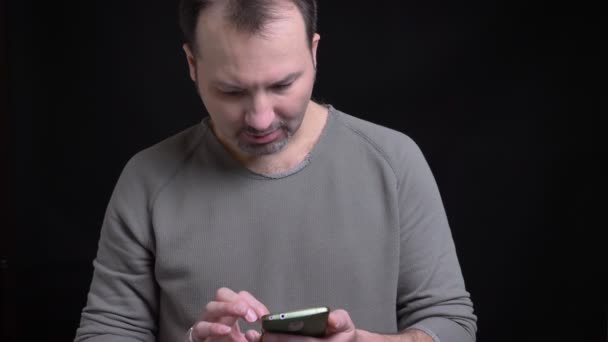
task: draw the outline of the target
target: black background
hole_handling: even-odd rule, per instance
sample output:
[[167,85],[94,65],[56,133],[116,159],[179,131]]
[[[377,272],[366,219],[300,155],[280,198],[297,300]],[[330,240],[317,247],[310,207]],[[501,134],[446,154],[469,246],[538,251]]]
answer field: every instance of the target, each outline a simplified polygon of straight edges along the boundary
[[[599,233],[606,228],[605,222],[592,219],[604,208],[597,193],[599,176],[599,102],[592,84],[600,79],[594,63],[606,38],[596,39],[598,27],[594,9],[572,3],[496,1],[377,1],[371,2],[335,1],[320,2],[318,74],[314,97],[348,113],[402,131],[419,143],[435,174],[447,210],[464,275],[478,315],[478,341],[606,341],[605,254]],[[3,202],[1,246],[2,294],[2,341],[72,340],[90,283],[99,230],[109,196],[124,164],[136,152],[198,122],[205,113],[189,79],[182,50],[174,1],[69,1],[7,0],[3,7],[1,68],[2,152],[10,167],[2,169]]]

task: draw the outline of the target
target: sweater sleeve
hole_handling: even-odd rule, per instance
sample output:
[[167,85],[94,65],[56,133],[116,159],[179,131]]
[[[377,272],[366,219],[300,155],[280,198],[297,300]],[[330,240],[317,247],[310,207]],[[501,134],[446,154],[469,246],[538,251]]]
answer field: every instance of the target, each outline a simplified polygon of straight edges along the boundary
[[398,194],[399,198],[401,239],[399,281],[397,303],[398,326],[400,331],[410,328],[420,329],[432,336],[435,342],[474,342],[476,333],[476,317],[473,313],[473,306],[469,294],[465,289],[464,282],[446,215],[437,185],[428,164],[419,148],[410,138],[406,137],[400,153],[401,157],[395,170],[399,177]]
[[158,289],[154,275],[154,243],[148,205],[150,194],[144,179],[138,171],[137,162],[135,157],[127,164],[116,185],[108,206],[101,231],[97,255],[94,261],[94,273],[86,305],[82,312],[80,325],[76,333],[75,342],[88,341],[154,341],[157,329]]

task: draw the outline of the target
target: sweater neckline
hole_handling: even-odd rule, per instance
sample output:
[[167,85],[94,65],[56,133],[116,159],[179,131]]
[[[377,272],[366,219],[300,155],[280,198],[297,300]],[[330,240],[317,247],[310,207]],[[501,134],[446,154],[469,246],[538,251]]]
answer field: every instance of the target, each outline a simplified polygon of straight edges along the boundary
[[230,170],[235,172],[239,175],[244,177],[262,180],[274,180],[281,179],[295,175],[305,170],[307,166],[311,164],[322,148],[328,132],[333,124],[334,118],[337,110],[330,104],[324,105],[328,110],[328,116],[325,124],[317,141],[302,161],[292,168],[283,172],[268,174],[257,173],[247,168],[230,155],[228,151],[211,130],[209,124],[210,116],[204,117],[201,123],[203,139],[206,141],[210,150],[216,157],[221,159],[222,164],[228,166]]

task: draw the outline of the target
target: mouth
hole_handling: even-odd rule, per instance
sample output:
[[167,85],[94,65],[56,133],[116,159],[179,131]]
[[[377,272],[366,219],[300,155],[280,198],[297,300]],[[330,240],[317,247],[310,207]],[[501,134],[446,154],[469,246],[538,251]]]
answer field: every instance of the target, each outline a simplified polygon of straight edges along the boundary
[[275,130],[267,133],[261,134],[253,134],[248,132],[244,132],[243,135],[245,139],[248,143],[253,144],[266,144],[271,142],[277,139],[281,133],[281,129],[277,129]]

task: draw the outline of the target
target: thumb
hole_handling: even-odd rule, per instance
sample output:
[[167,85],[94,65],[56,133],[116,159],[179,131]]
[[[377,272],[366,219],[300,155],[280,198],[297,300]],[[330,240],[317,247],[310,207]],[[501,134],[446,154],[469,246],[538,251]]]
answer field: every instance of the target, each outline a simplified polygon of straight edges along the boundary
[[355,328],[354,324],[351,319],[349,314],[345,310],[336,310],[331,312],[328,318],[328,334],[343,332],[354,330]]

